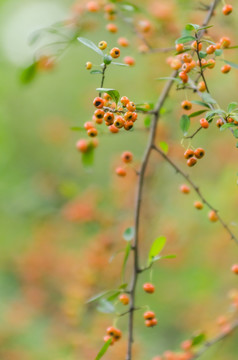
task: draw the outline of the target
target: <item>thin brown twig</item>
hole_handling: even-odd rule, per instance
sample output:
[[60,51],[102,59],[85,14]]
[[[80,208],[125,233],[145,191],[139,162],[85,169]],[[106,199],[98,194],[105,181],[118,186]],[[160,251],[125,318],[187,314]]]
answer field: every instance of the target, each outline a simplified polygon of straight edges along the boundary
[[[154,146],[154,142],[156,134],[157,127],[160,115],[160,111],[165,101],[169,94],[174,82],[174,77],[175,79],[179,71],[175,70],[171,75],[172,79],[168,80],[164,87],[156,105],[154,109],[154,113],[151,125],[149,139],[144,154],[138,176],[138,180],[136,194],[135,213],[134,226],[135,232],[134,239],[132,247],[133,255],[133,271],[131,283],[129,293],[130,291],[130,303],[128,325],[128,344],[127,351],[126,360],[132,360],[132,348],[134,333],[134,318],[135,298],[135,294],[138,277],[140,272],[139,259],[139,229],[141,208],[142,196],[142,192],[144,183],[145,175],[151,153]],[[220,0],[214,0],[211,5],[202,26],[206,26],[209,22],[213,14],[214,9]],[[200,31],[199,37],[203,35],[204,31]]]
[[191,179],[188,174],[185,173],[170,159],[161,149],[154,145],[153,147],[155,151],[156,151],[173,167],[177,173],[178,173],[184,178],[185,178],[195,191],[199,197],[205,205],[216,213],[218,220],[226,231],[227,231],[233,240],[238,244],[238,239],[234,234],[232,231],[219,214],[217,210],[208,202],[201,192],[199,188]]
[[230,330],[231,331],[222,333],[210,340],[204,343],[204,345],[192,356],[191,360],[194,360],[199,358],[200,357],[208,350],[213,346],[218,343],[222,340],[228,337],[231,333],[232,332],[238,328],[238,319],[231,324],[231,326]]

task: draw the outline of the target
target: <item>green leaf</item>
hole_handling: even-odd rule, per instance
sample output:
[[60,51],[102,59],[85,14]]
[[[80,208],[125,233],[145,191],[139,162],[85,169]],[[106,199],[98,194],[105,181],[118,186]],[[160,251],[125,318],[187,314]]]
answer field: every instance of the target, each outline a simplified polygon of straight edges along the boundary
[[167,143],[163,141],[162,140],[159,144],[160,147],[165,154],[167,154],[169,149],[169,147]]
[[186,135],[188,132],[190,125],[190,118],[189,116],[184,114],[184,115],[181,116],[180,121],[180,127],[184,135]]
[[82,37],[78,37],[77,40],[83,44],[99,54],[99,55],[103,57],[104,55],[104,53],[96,46],[98,45],[96,45],[90,40]]
[[238,48],[238,44],[237,46],[230,46],[227,48],[226,49],[226,50],[233,49],[237,49]]
[[210,28],[214,26],[215,25],[206,25],[208,26],[203,26],[198,29],[198,31],[204,30]]
[[149,128],[151,124],[151,117],[150,116],[146,116],[144,119],[144,126],[147,128]]
[[225,60],[223,60],[224,62],[234,68],[238,69],[238,64]]
[[126,266],[129,256],[131,249],[131,245],[128,241],[128,243],[125,249],[125,253],[123,261],[122,270],[122,279],[124,279],[125,274],[125,270]]
[[103,292],[102,292],[96,295],[95,295],[89,299],[86,303],[91,303],[95,301],[97,301],[104,297],[106,295],[114,291],[115,290],[108,290]]
[[178,82],[179,84],[180,82],[181,81],[177,78],[171,77],[162,77],[155,79],[158,80],[173,80]]
[[99,312],[106,313],[113,313],[115,312],[115,308],[113,304],[109,301],[105,299],[100,299],[99,302],[99,306],[98,304],[97,309]]
[[211,96],[208,92],[204,92],[203,94],[202,92],[202,98],[204,102],[212,104],[216,104],[216,102]]
[[206,335],[204,333],[200,333],[198,334],[193,336],[192,339],[192,346],[196,346],[199,345],[206,340]]
[[179,38],[174,42],[177,44],[183,43],[182,44],[190,42],[196,40],[196,39],[195,37],[190,35],[185,35],[187,36],[183,36]]
[[31,82],[34,78],[37,72],[37,66],[36,61],[29,66],[23,69],[20,74],[20,80],[23,84],[27,84]]
[[230,113],[235,109],[238,107],[238,103],[236,102],[232,102],[228,105],[227,109],[228,113]]
[[124,66],[128,67],[130,65],[127,64],[115,62],[111,61],[113,62],[110,63],[118,66]]
[[199,25],[190,23],[186,25],[185,28],[185,29],[189,31],[196,30],[197,30],[201,27]]
[[206,119],[214,117],[216,115],[226,116],[226,112],[220,109],[216,109],[214,110],[208,111],[206,115]]
[[236,130],[233,130],[233,134],[235,138],[238,138],[238,129],[234,129]]
[[199,110],[190,114],[189,117],[190,118],[195,117],[202,114],[203,113],[207,111],[207,109],[202,109],[204,110]]
[[85,128],[84,127],[76,126],[72,126],[70,129],[74,131],[84,131],[85,133]]
[[207,55],[207,53],[203,51],[200,51],[199,54],[200,58],[205,58]]
[[194,101],[190,101],[194,104],[204,106],[210,109],[210,107],[207,103],[200,101],[192,100]]
[[223,131],[227,129],[227,128],[236,127],[236,125],[232,123],[227,123],[223,124],[220,128],[220,131]]
[[91,69],[90,74],[102,74],[102,71],[98,70],[92,70]]
[[95,359],[96,360],[100,360],[102,357],[107,351],[112,341],[112,338],[111,338],[106,342],[105,343],[97,355]]
[[121,293],[121,291],[117,291],[115,292],[111,295],[108,297],[107,296],[107,301],[111,302],[118,298],[118,297]]
[[148,259],[148,264],[152,264],[150,263],[153,262],[153,258],[157,256],[161,252],[164,247],[166,243],[166,238],[162,236],[160,237],[158,237],[152,244],[149,252]]
[[127,1],[123,1],[123,2],[118,3],[118,7],[122,10],[124,11],[136,13],[141,12],[141,9],[137,6],[132,3]]
[[114,89],[100,88],[95,89],[100,92],[105,92],[111,96],[111,97],[115,102],[117,104],[120,98],[120,95],[118,91]]
[[123,236],[124,240],[129,241],[131,241],[134,237],[135,234],[134,227],[129,227],[124,231]]
[[152,261],[154,262],[162,259],[171,259],[176,258],[176,255],[170,254],[172,255],[157,256],[154,257]]
[[82,154],[82,162],[84,166],[84,167],[89,168],[87,167],[92,167],[92,166],[94,162],[94,148],[92,147],[90,147],[87,152],[83,153]]
[[119,289],[123,289],[127,288],[128,284],[126,283],[124,283],[120,285],[119,288]]
[[217,56],[221,56],[223,52],[223,50],[221,49],[216,49],[215,52],[216,57]]

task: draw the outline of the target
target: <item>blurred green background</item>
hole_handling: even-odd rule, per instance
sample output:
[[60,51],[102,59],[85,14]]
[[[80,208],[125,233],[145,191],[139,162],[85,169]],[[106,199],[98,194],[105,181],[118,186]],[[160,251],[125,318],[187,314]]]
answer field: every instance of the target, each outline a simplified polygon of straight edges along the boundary
[[[136,177],[132,168],[125,179],[117,179],[113,171],[120,163],[120,154],[125,150],[133,151],[136,168],[139,164],[149,134],[140,115],[134,131],[112,134],[101,131],[92,169],[85,169],[75,146],[77,139],[84,137],[84,133],[71,131],[71,126],[81,126],[90,119],[94,110],[92,104],[101,78],[97,75],[91,75],[84,68],[86,61],[99,62],[98,56],[90,50],[75,42],[58,62],[52,71],[38,73],[30,84],[24,85],[19,81],[21,69],[31,63],[38,45],[28,46],[29,36],[33,31],[70,17],[71,1],[0,0],[1,41],[0,46],[0,199],[0,234],[0,358],[6,360],[62,360],[93,359],[101,346],[105,328],[113,322],[113,316],[98,313],[93,305],[85,306],[85,301],[96,293],[120,284],[120,269],[123,257],[121,253],[110,263],[111,254],[126,247],[122,236],[124,229],[133,224],[134,195],[136,186]],[[195,330],[206,331],[210,337],[220,330],[215,325],[217,317],[230,311],[229,291],[237,289],[237,280],[230,271],[231,265],[237,261],[238,250],[219,223],[210,224],[205,207],[200,213],[193,206],[197,194],[182,195],[178,188],[185,181],[155,154],[152,158],[145,186],[141,226],[142,263],[151,244],[157,236],[165,235],[168,241],[164,254],[176,254],[176,259],[164,260],[154,266],[153,279],[156,289],[154,296],[144,295],[141,289],[142,283],[149,280],[149,273],[142,274],[138,287],[138,305],[149,305],[157,314],[158,326],[152,329],[145,329],[141,312],[136,313],[136,359],[150,359],[168,349],[178,350],[181,341],[191,336]],[[185,97],[183,92],[173,90],[166,104],[159,126],[157,141],[168,141],[171,156],[193,179],[210,202],[216,207],[237,235],[237,152],[235,140],[228,131],[219,132],[214,123],[207,131],[201,131],[191,145],[204,147],[207,155],[193,168],[188,170],[183,158],[182,134],[179,128],[180,103]],[[106,20],[100,15],[89,14],[89,29],[81,33],[95,42],[106,39],[111,47],[116,45],[118,36],[127,36],[133,45],[122,51],[122,55],[133,55],[136,60],[136,67],[112,67],[108,71],[104,86],[116,89],[136,103],[155,102],[164,83],[154,80],[161,76],[169,76],[171,71],[165,61],[167,54],[138,54],[139,41],[133,37],[130,28],[117,21],[119,34],[108,34],[105,29]],[[185,24],[189,22],[199,23],[205,14],[197,11],[198,1],[178,1],[157,2],[166,7],[169,15],[153,20],[159,32],[153,39],[157,46],[172,46]],[[207,77],[212,96],[225,108],[230,101],[237,101],[238,73],[234,68],[227,76],[220,73],[220,60]],[[236,14],[224,19],[219,6],[211,34],[217,42],[221,35],[231,36],[233,46],[237,45],[238,29]],[[203,359],[236,360],[238,350],[237,333],[204,354]],[[126,345],[126,317],[118,319],[117,326],[125,331],[122,341],[110,350],[104,359],[123,359]],[[225,53],[226,59],[238,62],[237,50],[230,50]],[[153,1],[139,1],[140,5],[153,9]],[[54,36],[45,34],[44,41],[49,44]],[[198,122],[196,118],[191,129],[196,129]],[[188,93],[189,100],[197,97]],[[129,280],[130,265],[127,274]],[[125,310],[119,306],[118,311]]]

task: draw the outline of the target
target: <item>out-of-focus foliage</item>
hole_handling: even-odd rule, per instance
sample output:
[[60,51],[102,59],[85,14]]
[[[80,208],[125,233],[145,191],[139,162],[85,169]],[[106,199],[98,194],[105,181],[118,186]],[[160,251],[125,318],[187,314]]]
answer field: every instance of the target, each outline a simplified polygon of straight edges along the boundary
[[[100,86],[98,74],[91,75],[83,68],[86,61],[98,62],[97,54],[77,43],[71,46],[52,71],[37,73],[30,85],[23,85],[19,79],[20,69],[31,64],[34,48],[27,57],[19,43],[24,44],[28,41],[19,37],[31,17],[35,18],[38,0],[9,0],[0,2],[1,35],[0,56],[0,199],[0,234],[0,358],[6,360],[62,360],[93,359],[103,344],[102,339],[106,326],[111,325],[112,315],[97,312],[95,302],[84,305],[88,299],[98,293],[120,285],[120,274],[126,243],[123,237],[124,230],[132,225],[136,176],[132,168],[126,179],[117,179],[113,170],[120,162],[120,153],[126,149],[134,153],[136,161],[140,161],[147,138],[143,117],[139,117],[137,130],[120,134],[101,134],[93,165],[86,171],[74,144],[83,133],[70,130],[74,127],[82,127],[84,122],[90,119],[93,111],[92,100],[97,95],[96,88]],[[176,254],[176,258],[158,261],[154,264],[153,279],[157,290],[152,298],[142,292],[138,298],[138,305],[149,304],[157,312],[158,326],[152,329],[144,328],[142,312],[136,312],[137,359],[149,359],[167,349],[177,350],[181,341],[191,336],[194,330],[206,331],[208,336],[217,332],[215,319],[230,307],[229,291],[238,289],[237,280],[229,271],[231,264],[237,260],[237,249],[219,224],[209,224],[206,208],[200,213],[193,207],[196,195],[183,196],[179,191],[182,179],[155,154],[148,170],[142,215],[142,250],[145,266],[152,241],[159,236],[167,236],[167,245],[162,254]],[[205,147],[206,156],[198,166],[188,171],[209,199],[237,233],[237,151],[234,139],[228,131],[220,132],[213,123],[207,134],[194,138],[193,145]],[[163,85],[155,78],[170,76],[165,54],[138,54],[133,46],[123,51],[123,55],[132,54],[136,59],[135,67],[111,67],[104,85],[130,97],[137,103],[155,102]],[[199,23],[205,14],[196,10],[198,1],[151,1],[145,3],[157,17],[156,23],[160,31],[159,46],[172,46],[186,23]],[[180,102],[184,99],[181,91],[173,91],[165,106],[159,127],[158,144],[168,143],[170,155],[184,168],[179,121],[181,115]],[[232,101],[237,101],[238,71],[234,69],[224,77],[217,67],[208,77],[209,87],[224,109]],[[37,21],[38,28],[63,19],[61,15],[69,16],[71,1],[60,0],[56,2],[44,1],[48,24],[40,11]],[[105,19],[90,14],[90,24],[82,33],[96,43],[105,38],[112,47],[116,45],[117,35],[104,31]],[[237,45],[238,31],[236,16],[223,18],[217,9],[217,27],[210,32],[216,39],[225,34]],[[204,359],[233,360],[238,354],[236,335],[204,355]],[[123,334],[122,341],[105,355],[105,359],[123,359],[127,334]],[[138,45],[130,29],[118,21],[120,36],[126,36]],[[46,12],[49,3],[59,8],[58,15]],[[237,53],[231,49],[226,59],[237,63]],[[20,73],[26,82],[35,71],[33,64],[30,73]],[[117,325],[126,330],[126,318],[120,318]],[[148,273],[141,275],[139,288],[148,279]],[[191,127],[196,129],[196,120],[191,119]],[[145,1],[138,1],[137,5],[144,5]]]

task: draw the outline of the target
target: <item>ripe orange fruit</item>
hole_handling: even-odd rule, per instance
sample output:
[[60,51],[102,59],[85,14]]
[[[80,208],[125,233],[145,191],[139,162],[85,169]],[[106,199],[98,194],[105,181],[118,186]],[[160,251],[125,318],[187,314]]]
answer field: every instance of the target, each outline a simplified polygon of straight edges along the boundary
[[120,167],[116,168],[116,174],[121,177],[127,176],[126,175],[126,170]]
[[197,159],[201,159],[205,154],[205,153],[204,149],[200,148],[197,148],[194,152],[194,154]]
[[228,64],[226,64],[221,68],[221,72],[225,74],[229,72],[230,72],[231,68],[232,67]]
[[187,164],[189,167],[193,167],[197,162],[197,159],[194,157],[192,157],[187,160]]
[[192,103],[190,101],[186,100],[181,103],[181,107],[185,110],[190,110],[192,107]]
[[150,320],[154,318],[155,318],[155,313],[152,311],[148,311],[146,312],[145,312],[143,316],[145,320]]
[[150,283],[145,283],[143,286],[144,291],[148,293],[154,293],[155,289],[154,285]]
[[194,156],[194,151],[191,149],[187,149],[184,153],[184,158],[187,159],[188,159]]
[[231,13],[233,9],[232,5],[228,4],[224,5],[224,6],[222,10],[223,14],[225,15],[229,15]]
[[156,325],[157,325],[157,320],[158,319],[154,318],[150,320],[146,320],[145,323],[145,325],[148,327],[152,327]]
[[180,187],[180,191],[185,194],[189,194],[190,192],[190,190],[189,186],[185,185],[187,184],[182,184]]
[[202,202],[198,201],[195,201],[194,203],[194,207],[199,210],[203,209],[203,205]]
[[96,97],[93,102],[93,105],[98,108],[102,108],[104,105],[104,100],[100,97]]
[[200,119],[200,123],[201,127],[204,127],[202,128],[207,129],[209,127],[209,123],[205,118],[201,118],[203,119]]
[[125,151],[121,156],[123,162],[127,163],[131,163],[133,160],[133,154],[131,152],[127,151]]
[[118,58],[120,55],[120,49],[115,47],[116,48],[111,49],[110,54],[112,58]]
[[234,264],[231,269],[231,270],[234,274],[238,274],[238,264]]
[[218,219],[217,213],[213,210],[211,210],[208,215],[210,221],[212,222],[216,222]]
[[119,297],[119,301],[124,305],[128,305],[130,300],[128,295],[126,294],[121,294]]

